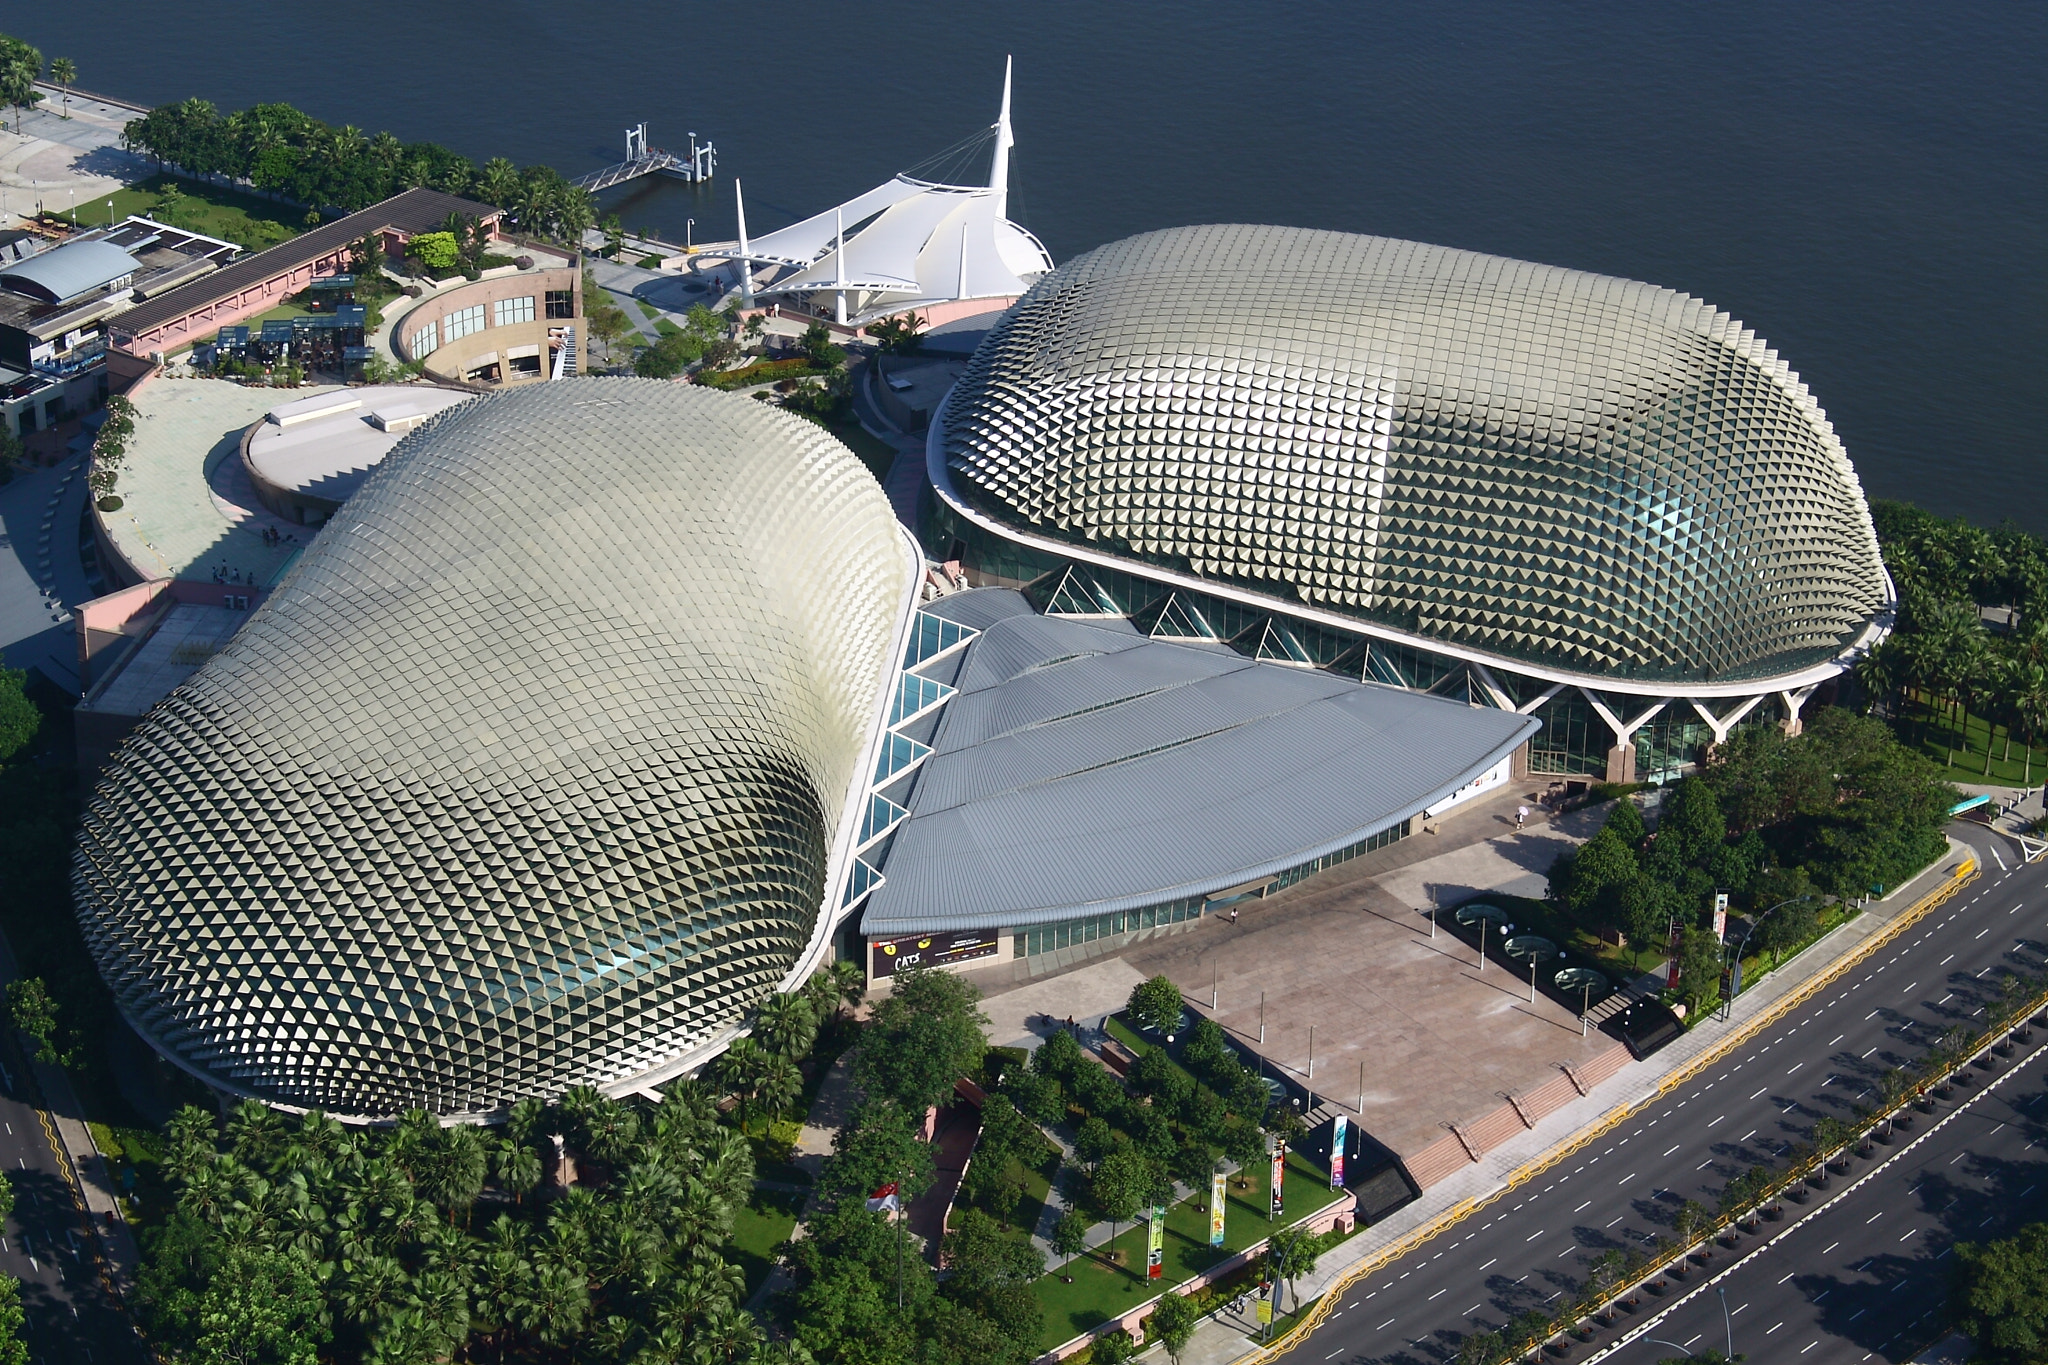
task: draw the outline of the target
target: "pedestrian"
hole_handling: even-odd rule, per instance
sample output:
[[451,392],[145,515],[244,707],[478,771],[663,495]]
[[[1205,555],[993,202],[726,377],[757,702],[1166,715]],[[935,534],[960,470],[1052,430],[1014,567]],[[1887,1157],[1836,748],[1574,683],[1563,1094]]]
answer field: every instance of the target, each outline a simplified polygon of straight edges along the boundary
[[1238,916],[1239,914],[1237,906],[1232,906],[1229,911],[1229,917],[1230,923],[1234,924],[1238,922]]
[[1530,812],[1525,804],[1517,807],[1516,818],[1516,827],[1518,831],[1523,828]]

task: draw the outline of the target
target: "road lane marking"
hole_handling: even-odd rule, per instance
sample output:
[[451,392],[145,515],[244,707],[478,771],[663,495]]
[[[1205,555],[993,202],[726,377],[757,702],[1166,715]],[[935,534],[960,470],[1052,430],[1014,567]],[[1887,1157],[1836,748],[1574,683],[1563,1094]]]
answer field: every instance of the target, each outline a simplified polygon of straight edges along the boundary
[[1666,1157],[1676,1152],[1684,1144],[1676,1144],[1662,1155]]
[[1710,1121],[1706,1127],[1710,1129],[1712,1127],[1725,1119],[1726,1115],[1723,1114]]
[[1428,1298],[1427,1302],[1432,1302],[1437,1298],[1448,1292],[1448,1285],[1444,1288],[1439,1290]]
[[1781,1321],[1766,1331],[1765,1335],[1767,1336],[1774,1332],[1784,1325],[1782,1321]]
[[1588,1200],[1573,1211],[1575,1213],[1580,1212],[1589,1207],[1592,1201]]
[[1482,1272],[1497,1262],[1498,1258],[1494,1258],[1483,1265],[1478,1269]]
[[1769,1088],[1768,1086],[1761,1088],[1751,1096],[1748,1098],[1752,1100],[1766,1093]]

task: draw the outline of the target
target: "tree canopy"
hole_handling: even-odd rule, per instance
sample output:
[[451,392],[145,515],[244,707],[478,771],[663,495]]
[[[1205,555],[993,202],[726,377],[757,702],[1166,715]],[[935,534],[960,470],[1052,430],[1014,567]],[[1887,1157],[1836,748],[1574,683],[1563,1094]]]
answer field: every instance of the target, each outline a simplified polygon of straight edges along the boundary
[[1983,1244],[1958,1243],[1950,1304],[1951,1322],[1975,1340],[1982,1359],[2001,1365],[2034,1365],[2048,1358],[2048,1221],[2025,1226],[2014,1237]]
[[213,104],[196,98],[158,107],[125,125],[126,145],[195,174],[247,178],[258,187],[315,206],[354,212],[408,188],[423,187],[474,197],[512,212],[525,232],[574,242],[596,221],[591,197],[547,166],[535,165],[521,170],[499,157],[481,167],[451,150],[430,142],[402,142],[387,131],[371,136],[352,126],[333,127],[283,103],[263,104],[223,116]]
[[913,968],[895,975],[891,993],[874,1007],[872,1020],[855,1060],[855,1079],[870,1097],[892,1101],[907,1113],[921,1116],[928,1108],[953,1102],[955,1082],[977,1071],[987,1045],[983,1031],[987,1021],[978,1008],[979,992],[960,975],[939,969]]

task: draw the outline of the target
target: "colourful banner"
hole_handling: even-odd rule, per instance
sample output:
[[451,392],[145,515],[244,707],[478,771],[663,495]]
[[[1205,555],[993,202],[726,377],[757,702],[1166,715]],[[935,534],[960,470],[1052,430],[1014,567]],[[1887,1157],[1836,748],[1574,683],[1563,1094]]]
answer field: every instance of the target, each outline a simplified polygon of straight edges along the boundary
[[899,970],[915,966],[945,966],[996,955],[1000,946],[996,935],[983,931],[969,931],[957,933],[931,934],[893,939],[871,941],[871,977],[877,980],[891,977]]
[[1269,1219],[1278,1220],[1284,1212],[1284,1166],[1287,1148],[1283,1142],[1275,1141],[1272,1152],[1270,1178],[1270,1202]]
[[1273,1305],[1270,1299],[1262,1297],[1257,1301],[1255,1309],[1256,1319],[1260,1325],[1269,1325],[1273,1319]]
[[1151,1207],[1148,1232],[1148,1250],[1147,1279],[1163,1279],[1163,1247],[1166,1211],[1165,1206],[1156,1204]]
[[1344,1186],[1346,1148],[1348,1136],[1346,1116],[1339,1114],[1334,1118],[1330,1164],[1330,1185],[1333,1190],[1341,1190]]
[[1227,1176],[1219,1170],[1212,1174],[1210,1213],[1209,1244],[1213,1247],[1220,1247],[1224,1244],[1227,1196]]

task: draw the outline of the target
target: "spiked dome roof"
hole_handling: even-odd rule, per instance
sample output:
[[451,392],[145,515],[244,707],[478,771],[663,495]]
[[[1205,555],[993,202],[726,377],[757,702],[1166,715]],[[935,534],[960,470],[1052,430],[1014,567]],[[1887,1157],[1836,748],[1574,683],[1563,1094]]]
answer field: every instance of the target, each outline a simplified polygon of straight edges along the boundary
[[1401,240],[1268,226],[1214,225],[1147,233],[1098,248],[1043,278],[987,336],[932,437],[939,490],[995,528],[1235,590],[1573,682],[1723,685],[1820,669],[1868,635],[1890,598],[1868,513],[1847,454],[1806,386],[1751,330],[1697,299],[1646,284]]
[[818,931],[843,811],[876,724],[895,639],[912,599],[916,566],[877,484],[852,454],[813,424],[705,389],[635,380],[584,380],[527,387],[444,411],[399,444],[228,647],[154,711],[114,759],[86,814],[73,879],[84,935],[127,1018],[166,1055],[218,1085],[275,1102],[370,1118],[420,1106],[445,1114],[477,1113],[581,1083],[615,1087],[703,1046],[788,975]]

